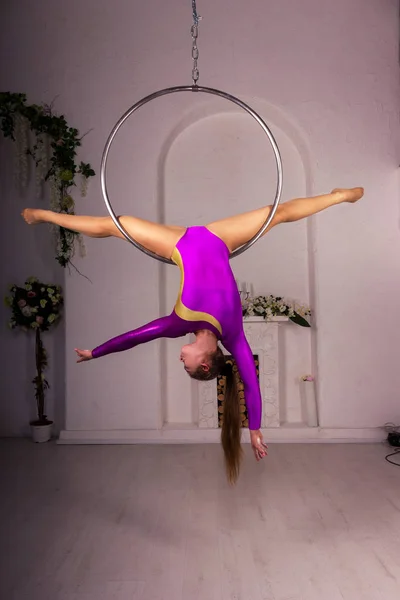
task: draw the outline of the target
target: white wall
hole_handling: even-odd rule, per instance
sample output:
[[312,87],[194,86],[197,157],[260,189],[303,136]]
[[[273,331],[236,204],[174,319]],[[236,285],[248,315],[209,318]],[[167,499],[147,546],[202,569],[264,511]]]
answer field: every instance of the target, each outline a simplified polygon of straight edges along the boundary
[[[320,411],[323,426],[362,427],[377,426],[388,420],[400,420],[398,397],[400,373],[397,367],[398,331],[395,321],[399,298],[399,248],[398,23],[398,3],[394,0],[339,0],[334,3],[311,0],[268,3],[256,0],[229,2],[198,2],[198,11],[204,18],[200,27],[200,83],[225,89],[256,104],[267,103],[276,133],[303,157],[310,157],[309,172],[293,174],[294,158],[286,164],[285,194],[290,195],[309,189],[318,194],[337,186],[364,185],[367,193],[360,205],[338,207],[316,217],[306,257],[306,225],[282,226],[234,263],[238,274],[255,268],[254,257],[262,253],[266,263],[257,265],[258,289],[302,297],[308,293],[307,276],[316,285],[309,290],[316,309],[316,334]],[[3,88],[27,92],[30,102],[50,101],[57,96],[56,107],[83,132],[93,129],[84,141],[84,157],[98,170],[105,139],[117,118],[139,98],[161,87],[190,83],[190,2],[173,2],[71,2],[64,6],[45,0],[39,12],[34,4],[18,0],[1,15],[0,52],[13,58],[2,69]],[[159,341],[131,352],[76,366],[72,348],[93,346],[114,335],[156,317],[165,305],[159,283],[162,266],[117,240],[89,240],[87,257],[76,264],[93,282],[74,276],[67,278],[67,328],[66,343],[67,427],[71,429],[152,428],[160,424],[161,389]],[[117,210],[156,220],[163,212],[160,202],[160,168],[176,125],[190,109],[189,100],[169,98],[162,105],[149,107],[118,138],[110,164],[113,175],[110,186]],[[166,161],[165,207],[173,216],[172,196],[188,171],[190,160],[176,180],[167,166],[179,157],[179,143],[191,148],[193,137],[200,138],[203,150],[209,128],[205,121],[188,129],[172,147]],[[86,200],[76,200],[81,213],[105,214],[97,176]],[[301,330],[294,330],[287,361],[296,366],[297,347],[302,354],[298,370],[309,362],[307,343],[300,342]],[[264,188],[258,178],[244,181],[251,186],[251,198],[238,194],[238,207],[259,204]],[[229,197],[229,177],[211,181],[219,198]],[[226,203],[204,206],[204,217],[212,206],[213,217],[225,214]],[[270,248],[282,258],[278,273],[269,263]],[[296,398],[290,398],[291,418],[296,419]],[[222,127],[237,119],[226,115],[217,126]],[[306,260],[316,267],[307,274]],[[293,124],[291,135],[281,124]],[[192,222],[203,216],[193,212]],[[304,277],[299,278],[298,260]],[[197,159],[194,146],[190,158]]]

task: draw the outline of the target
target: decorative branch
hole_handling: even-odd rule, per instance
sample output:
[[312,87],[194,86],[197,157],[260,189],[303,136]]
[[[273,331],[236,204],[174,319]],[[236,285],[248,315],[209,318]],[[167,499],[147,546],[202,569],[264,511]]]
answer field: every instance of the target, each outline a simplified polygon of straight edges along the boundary
[[41,337],[40,328],[36,328],[35,333],[36,333],[35,342],[35,353],[37,374],[32,381],[35,386],[35,394],[37,405],[38,422],[42,424],[47,422],[47,417],[45,414],[45,390],[49,388],[48,382],[44,377],[43,373],[47,365],[47,356]]

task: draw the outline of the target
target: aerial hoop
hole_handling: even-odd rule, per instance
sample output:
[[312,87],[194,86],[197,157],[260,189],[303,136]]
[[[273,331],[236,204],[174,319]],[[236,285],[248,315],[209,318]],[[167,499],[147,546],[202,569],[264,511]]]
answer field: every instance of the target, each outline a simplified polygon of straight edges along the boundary
[[128,118],[136,111],[144,105],[164,95],[182,92],[190,92],[210,94],[221,97],[235,104],[247,112],[260,126],[268,138],[273,150],[276,162],[277,176],[277,185],[275,197],[271,211],[266,220],[258,232],[246,243],[231,253],[230,258],[240,255],[258,241],[270,224],[275,214],[280,200],[282,189],[282,162],[278,146],[269,128],[260,116],[249,106],[239,99],[225,92],[216,89],[195,85],[190,86],[179,86],[167,88],[157,91],[143,98],[133,105],[120,119],[116,124],[110,134],[107,141],[103,152],[101,164],[101,187],[105,203],[109,213],[115,224],[124,237],[137,248],[149,256],[163,262],[170,264],[174,264],[172,260],[157,255],[140,244],[130,236],[120,223],[112,207],[109,197],[107,187],[107,178],[106,174],[108,157],[111,146],[118,131]]
[[132,114],[144,105],[153,100],[165,95],[181,92],[203,93],[221,97],[238,106],[249,114],[261,127],[268,138],[274,153],[277,171],[277,185],[275,197],[271,212],[258,232],[246,243],[231,253],[230,258],[237,256],[252,246],[263,234],[270,224],[275,214],[280,200],[282,189],[282,163],[280,153],[276,142],[269,128],[260,116],[249,106],[239,99],[225,92],[211,88],[198,86],[199,72],[198,64],[199,52],[197,44],[199,22],[202,18],[197,14],[196,0],[191,0],[193,23],[190,30],[192,39],[192,58],[193,62],[192,73],[193,85],[172,87],[163,89],[151,94],[140,100],[129,109],[115,125],[108,138],[103,152],[101,164],[101,186],[104,199],[109,213],[114,223],[127,240],[147,255],[165,263],[174,264],[172,260],[157,255],[134,240],[122,226],[114,212],[108,195],[106,174],[108,154],[113,141],[119,129]]

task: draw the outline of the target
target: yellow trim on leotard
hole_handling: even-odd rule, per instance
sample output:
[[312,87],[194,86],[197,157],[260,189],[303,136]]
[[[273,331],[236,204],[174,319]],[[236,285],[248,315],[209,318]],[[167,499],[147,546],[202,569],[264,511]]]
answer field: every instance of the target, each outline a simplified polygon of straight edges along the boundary
[[222,329],[221,325],[217,319],[208,313],[199,311],[195,311],[185,306],[182,301],[182,296],[184,284],[184,266],[181,254],[175,246],[171,258],[178,266],[181,272],[181,283],[177,301],[175,305],[175,313],[181,318],[187,321],[204,321],[209,323],[215,327],[220,333],[222,336]]

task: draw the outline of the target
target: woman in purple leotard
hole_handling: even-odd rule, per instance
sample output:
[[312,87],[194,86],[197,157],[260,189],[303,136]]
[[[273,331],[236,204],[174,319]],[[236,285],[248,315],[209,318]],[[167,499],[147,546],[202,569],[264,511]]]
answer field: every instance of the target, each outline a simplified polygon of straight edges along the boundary
[[[120,222],[127,232],[142,245],[161,256],[172,259],[181,270],[181,285],[175,306],[170,315],[155,320],[139,328],[116,337],[91,350],[76,350],[79,362],[100,358],[108,354],[123,351],[161,337],[176,338],[193,332],[197,340],[182,347],[180,358],[186,371],[191,377],[201,380],[211,380],[221,373],[226,376],[224,416],[221,436],[228,478],[232,482],[237,480],[241,460],[239,400],[234,376],[230,364],[225,362],[219,341],[234,358],[243,382],[252,448],[258,461],[268,453],[261,431],[262,401],[253,356],[244,334],[241,302],[229,260],[230,253],[241,246],[259,230],[272,208],[267,207],[208,224],[203,227],[176,227],[153,223],[129,216],[120,217]],[[48,222],[93,237],[106,237],[113,236],[125,239],[110,217],[97,217],[68,215],[37,209],[25,209],[22,214],[28,224]],[[296,221],[343,202],[355,202],[363,196],[363,188],[333,190],[330,194],[308,198],[295,199],[279,205],[269,229],[280,223]]]

